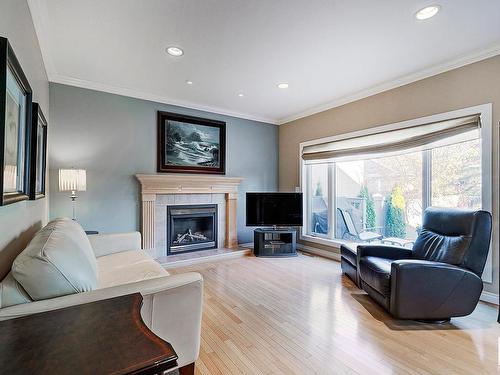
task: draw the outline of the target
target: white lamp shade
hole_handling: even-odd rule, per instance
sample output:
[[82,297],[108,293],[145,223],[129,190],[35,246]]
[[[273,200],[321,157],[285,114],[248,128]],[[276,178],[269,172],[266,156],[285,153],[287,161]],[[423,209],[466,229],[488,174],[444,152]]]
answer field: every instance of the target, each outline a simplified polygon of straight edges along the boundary
[[59,169],[59,191],[86,191],[86,171],[82,169]]

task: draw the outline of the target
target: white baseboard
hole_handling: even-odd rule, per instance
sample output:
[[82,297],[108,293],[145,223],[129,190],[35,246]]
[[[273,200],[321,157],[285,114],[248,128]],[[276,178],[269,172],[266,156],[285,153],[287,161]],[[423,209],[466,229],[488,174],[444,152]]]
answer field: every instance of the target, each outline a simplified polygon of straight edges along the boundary
[[481,293],[480,300],[482,301],[490,303],[497,305],[499,305],[499,296],[500,295],[489,292],[484,291]]
[[340,262],[340,254],[334,252],[323,250],[305,245],[298,243],[297,244],[297,248],[303,252],[304,252],[320,256],[334,260]]

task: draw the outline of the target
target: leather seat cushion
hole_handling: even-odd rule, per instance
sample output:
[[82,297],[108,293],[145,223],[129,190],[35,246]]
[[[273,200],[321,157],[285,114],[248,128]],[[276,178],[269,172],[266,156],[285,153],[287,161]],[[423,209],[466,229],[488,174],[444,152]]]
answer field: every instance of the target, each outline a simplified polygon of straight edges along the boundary
[[98,288],[105,288],[145,280],[170,275],[167,271],[147,253],[142,250],[131,250],[104,256],[97,258],[98,274]]
[[391,290],[391,264],[393,260],[390,259],[368,256],[360,258],[359,269],[359,274],[362,280],[372,288],[384,296],[390,296]]
[[353,265],[355,268],[357,264],[357,248],[358,244],[342,244],[340,248],[341,256],[343,258]]
[[82,228],[77,222],[66,218],[51,221],[35,235],[29,244],[15,259],[12,266],[12,275],[34,301],[94,290],[97,286],[97,268],[96,259],[87,236]]

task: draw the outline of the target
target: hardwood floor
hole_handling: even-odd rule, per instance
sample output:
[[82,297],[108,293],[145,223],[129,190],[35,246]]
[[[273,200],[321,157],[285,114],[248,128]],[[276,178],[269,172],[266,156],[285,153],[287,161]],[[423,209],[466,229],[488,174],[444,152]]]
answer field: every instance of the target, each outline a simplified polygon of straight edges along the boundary
[[279,259],[247,257],[168,270],[172,273],[195,271],[202,273],[205,281],[204,307],[200,356],[196,364],[196,374],[484,374],[497,373],[497,343],[500,336],[500,325],[496,323],[496,306],[481,303],[470,317],[453,319],[444,325],[428,325],[415,322],[395,321],[340,272],[340,263],[323,258],[299,255],[299,257]]

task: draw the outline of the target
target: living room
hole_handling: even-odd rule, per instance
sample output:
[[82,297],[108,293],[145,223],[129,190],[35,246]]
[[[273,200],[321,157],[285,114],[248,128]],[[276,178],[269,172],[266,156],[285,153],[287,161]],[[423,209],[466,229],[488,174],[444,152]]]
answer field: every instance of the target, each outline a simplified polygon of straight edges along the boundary
[[499,240],[500,4],[495,0],[463,1],[245,1],[119,1],[1,0],[0,5],[0,81],[2,192],[0,211],[0,373],[274,374],[498,373]]

